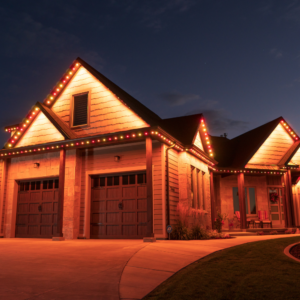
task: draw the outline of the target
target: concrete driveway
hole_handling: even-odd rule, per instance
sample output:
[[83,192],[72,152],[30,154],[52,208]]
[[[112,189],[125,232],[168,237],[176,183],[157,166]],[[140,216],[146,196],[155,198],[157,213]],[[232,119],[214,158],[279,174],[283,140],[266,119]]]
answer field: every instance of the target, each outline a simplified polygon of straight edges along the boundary
[[233,239],[225,240],[181,241],[159,241],[155,243],[144,243],[140,240],[74,240],[59,242],[43,239],[0,239],[0,299],[8,300],[13,299],[19,300],[28,299],[46,300],[53,299],[75,300],[80,299],[106,299],[121,300],[141,299],[162,282],[187,265],[213,252],[245,243],[270,239],[291,237],[291,235],[284,235],[280,236],[241,236]]

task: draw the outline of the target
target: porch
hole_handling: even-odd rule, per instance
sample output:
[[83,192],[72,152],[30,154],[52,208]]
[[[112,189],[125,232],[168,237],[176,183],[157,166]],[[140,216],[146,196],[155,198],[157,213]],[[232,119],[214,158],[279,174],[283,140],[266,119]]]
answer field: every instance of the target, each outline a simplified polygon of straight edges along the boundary
[[214,174],[213,186],[215,197],[215,208],[216,216],[219,211],[226,219],[223,226],[223,232],[244,232],[271,231],[284,232],[288,229],[296,226],[294,215],[292,213],[292,206],[293,204],[291,182],[289,180],[289,172],[279,175],[249,174],[245,174],[241,172],[237,172],[237,174]]

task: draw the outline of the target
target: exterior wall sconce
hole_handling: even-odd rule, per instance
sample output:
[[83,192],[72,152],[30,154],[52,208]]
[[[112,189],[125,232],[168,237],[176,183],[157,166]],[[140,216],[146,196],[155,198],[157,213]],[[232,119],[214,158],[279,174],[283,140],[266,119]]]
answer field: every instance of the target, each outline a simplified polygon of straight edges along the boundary
[[114,156],[114,160],[115,162],[119,162],[120,160],[120,156]]
[[41,163],[34,163],[34,168],[39,168],[40,164]]

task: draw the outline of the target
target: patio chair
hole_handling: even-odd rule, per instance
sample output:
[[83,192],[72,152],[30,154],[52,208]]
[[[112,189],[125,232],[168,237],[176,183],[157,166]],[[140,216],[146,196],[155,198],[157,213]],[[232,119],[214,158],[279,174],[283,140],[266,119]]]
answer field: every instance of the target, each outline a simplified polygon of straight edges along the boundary
[[263,216],[262,211],[258,211],[258,220],[255,220],[254,223],[254,227],[257,228],[262,228],[262,220]]
[[262,227],[263,229],[264,225],[269,225],[270,228],[272,228],[272,222],[269,218],[268,213],[269,212],[265,210],[263,211],[262,212],[263,217],[262,220]]
[[239,228],[240,226],[240,211],[235,211],[235,216],[237,220],[236,228]]

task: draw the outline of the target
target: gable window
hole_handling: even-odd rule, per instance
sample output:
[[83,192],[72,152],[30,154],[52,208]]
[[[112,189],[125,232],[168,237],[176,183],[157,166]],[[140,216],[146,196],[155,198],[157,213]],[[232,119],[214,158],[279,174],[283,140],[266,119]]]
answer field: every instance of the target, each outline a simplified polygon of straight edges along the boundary
[[[245,200],[246,214],[256,214],[257,212],[256,205],[255,188],[251,187],[245,187]],[[239,206],[238,188],[237,187],[233,187],[233,198],[234,208],[234,212],[239,211],[240,211]]]
[[204,178],[205,173],[202,171],[192,166],[191,167],[191,206],[192,208],[201,209],[205,210],[205,176]]
[[72,126],[79,126],[88,125],[88,93],[84,93],[86,94],[74,95],[73,98],[73,111]]

